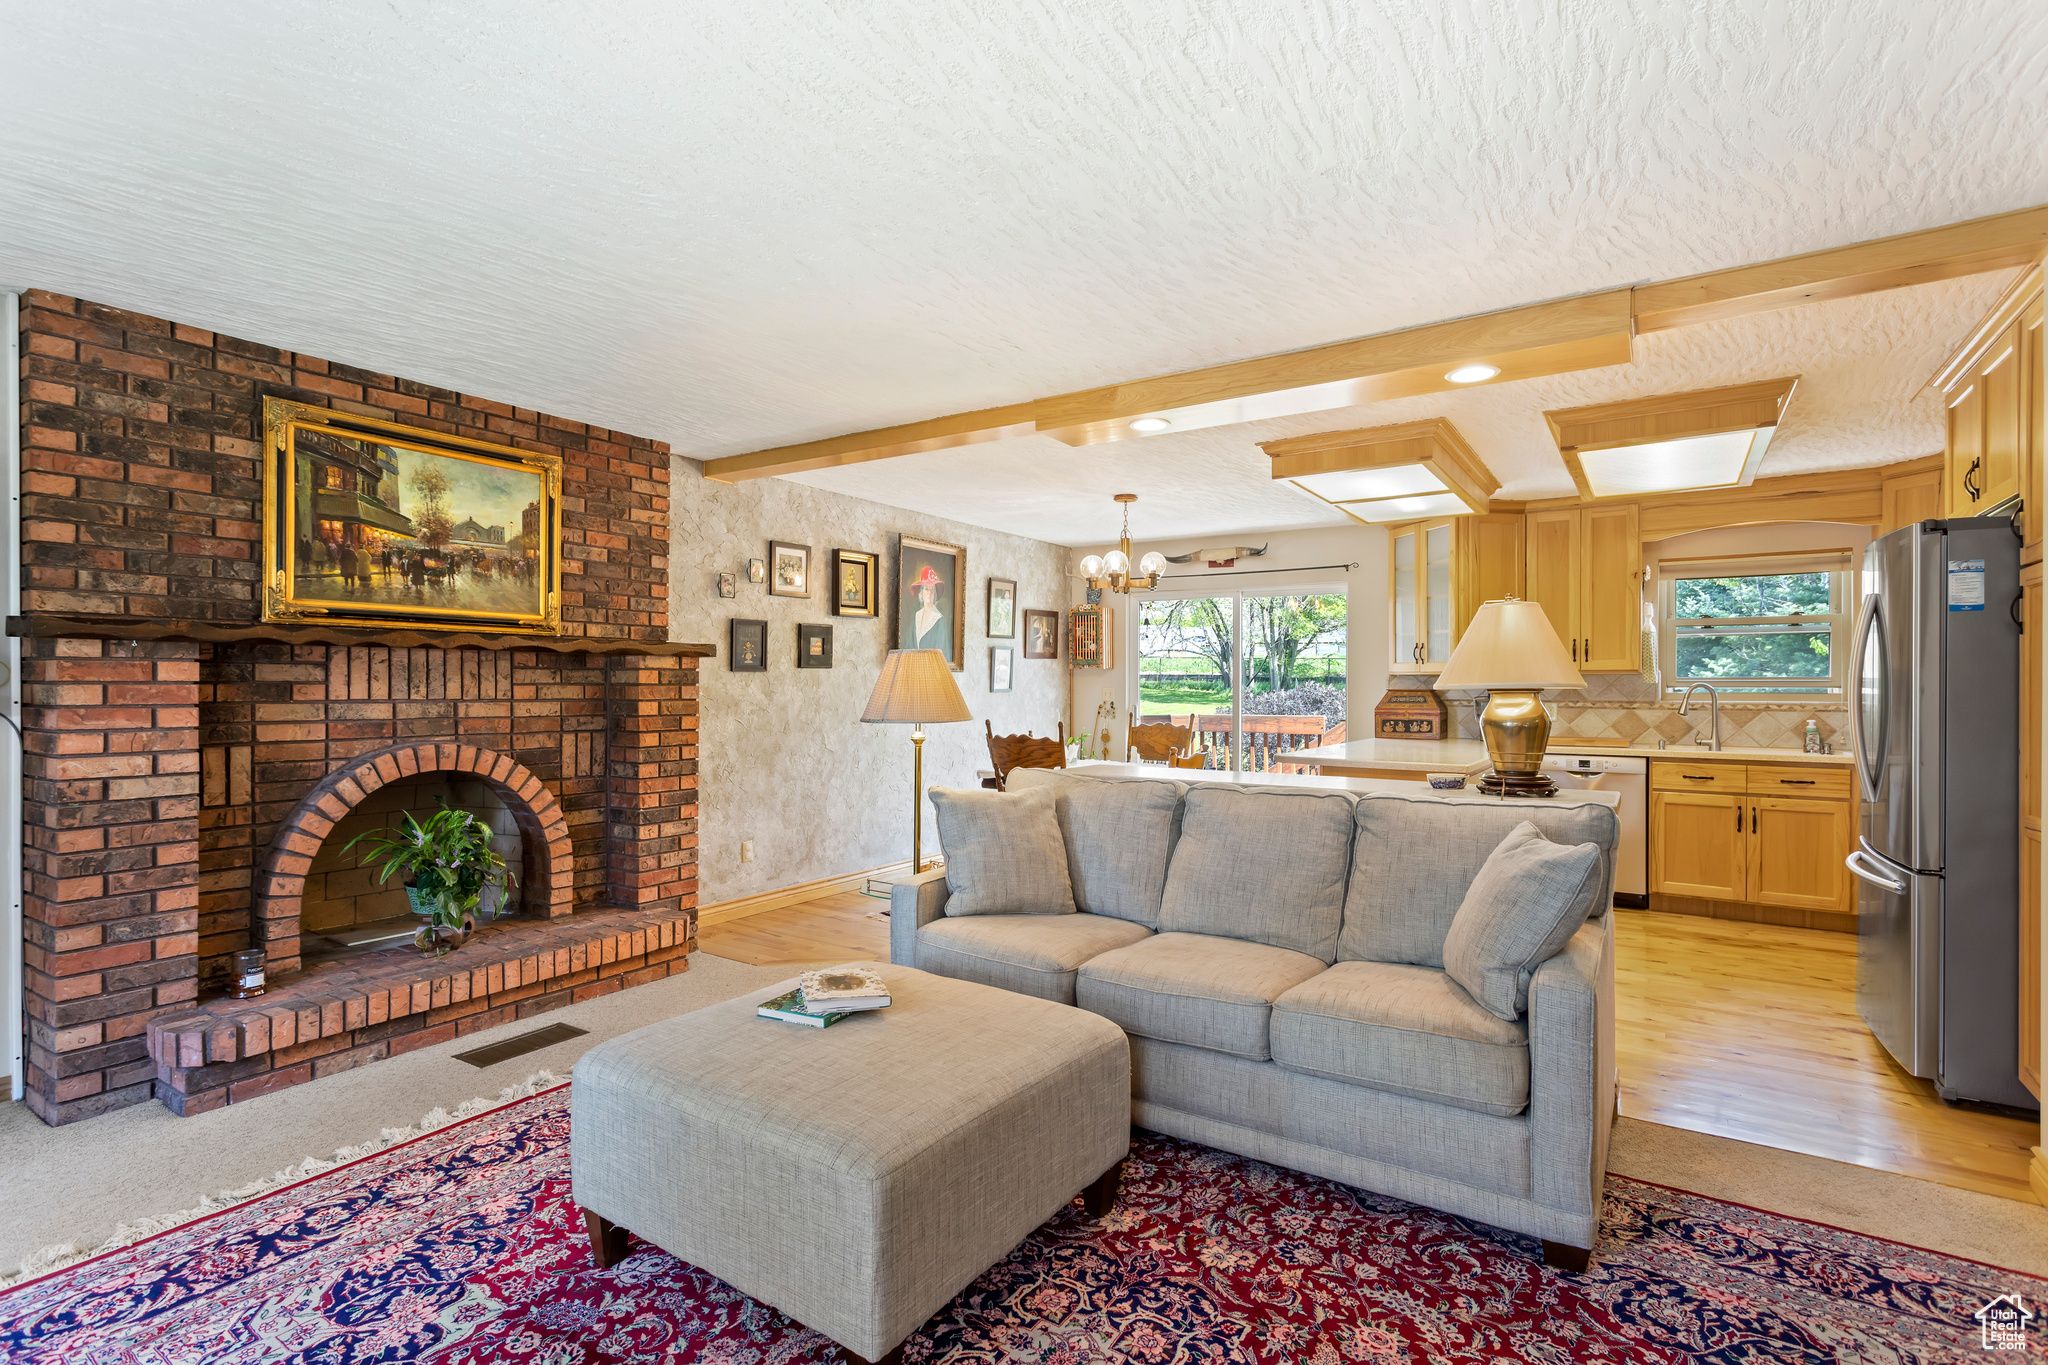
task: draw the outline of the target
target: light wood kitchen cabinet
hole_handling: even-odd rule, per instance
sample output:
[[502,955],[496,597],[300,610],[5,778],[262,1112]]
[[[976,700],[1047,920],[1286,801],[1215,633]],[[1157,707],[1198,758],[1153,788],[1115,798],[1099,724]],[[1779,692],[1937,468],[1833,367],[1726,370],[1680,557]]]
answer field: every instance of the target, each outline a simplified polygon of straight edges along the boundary
[[1887,534],[1904,526],[1931,519],[1939,519],[1946,515],[1942,499],[1942,457],[1926,457],[1929,467],[1887,476],[1882,481],[1880,534]]
[[1650,890],[1655,894],[1836,914],[1853,913],[1853,886],[1843,862],[1854,847],[1856,807],[1848,768],[1813,764],[1748,764],[1704,757],[1650,762]]
[[[2037,463],[2035,408],[2041,400],[2039,341],[2042,275],[2038,269],[2027,273],[2004,295],[1963,346],[1948,359],[1932,380],[1947,408],[1947,440],[1942,488],[1948,516],[1967,517],[1990,513],[2023,498],[2036,481],[2032,467]],[[2022,508],[2023,529],[2036,544],[2040,538],[2024,525],[2034,508]]]
[[1751,793],[1747,799],[1749,814],[1746,893],[1738,898],[1753,903],[1809,910],[1844,911],[1848,875],[1843,861],[1853,849],[1852,804],[1845,800],[1789,799]]
[[2043,985],[2041,873],[2042,833],[2043,644],[2044,565],[2038,561],[2022,568],[2020,728],[2019,974],[2018,1049],[2020,1079],[2037,1098],[2042,1097],[2042,993]]
[[1478,514],[1390,526],[1390,609],[1392,668],[1397,673],[1431,674],[1441,670],[1482,602],[1522,593],[1523,545],[1521,516]]
[[1527,597],[1543,605],[1547,616],[1582,672],[1637,672],[1640,667],[1641,610],[1639,522],[1635,503],[1532,512],[1527,515]]
[[1663,893],[1737,902],[1745,898],[1746,807],[1741,794],[1725,792],[1657,792],[1650,796],[1651,890]]

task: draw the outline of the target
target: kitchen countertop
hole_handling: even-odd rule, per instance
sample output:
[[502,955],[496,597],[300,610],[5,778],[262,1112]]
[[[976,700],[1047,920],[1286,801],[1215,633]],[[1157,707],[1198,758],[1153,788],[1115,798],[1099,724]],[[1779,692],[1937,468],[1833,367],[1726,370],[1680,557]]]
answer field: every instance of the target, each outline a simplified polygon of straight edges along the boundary
[[1461,772],[1470,775],[1490,769],[1490,761],[1483,740],[1447,739],[1442,741],[1369,739],[1302,749],[1281,755],[1281,761],[1291,764],[1349,767],[1418,772]]
[[[1490,766],[1483,740],[1453,739],[1440,741],[1376,739],[1304,749],[1285,754],[1286,763],[1344,768],[1372,768],[1418,772],[1441,771],[1475,773]],[[1697,762],[1764,762],[1848,767],[1854,762],[1852,753],[1810,754],[1798,749],[1727,747],[1717,752],[1687,744],[1668,748],[1591,744],[1553,736],[1547,753],[1643,757],[1654,760]]]

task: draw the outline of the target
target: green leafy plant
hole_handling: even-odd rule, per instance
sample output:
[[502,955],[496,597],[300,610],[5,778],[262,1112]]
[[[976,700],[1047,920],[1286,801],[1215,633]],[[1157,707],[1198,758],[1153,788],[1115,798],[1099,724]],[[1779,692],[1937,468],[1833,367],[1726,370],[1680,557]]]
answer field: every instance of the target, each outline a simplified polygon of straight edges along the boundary
[[469,812],[446,808],[445,804],[422,823],[405,811],[403,825],[370,830],[350,840],[343,851],[364,845],[363,863],[379,868],[381,884],[395,875],[404,875],[414,910],[428,919],[414,940],[423,951],[432,948],[437,956],[446,951],[442,930],[462,931],[473,928],[478,918],[490,918],[490,911],[480,911],[481,896],[492,884],[516,885],[516,877],[490,845],[492,830]]

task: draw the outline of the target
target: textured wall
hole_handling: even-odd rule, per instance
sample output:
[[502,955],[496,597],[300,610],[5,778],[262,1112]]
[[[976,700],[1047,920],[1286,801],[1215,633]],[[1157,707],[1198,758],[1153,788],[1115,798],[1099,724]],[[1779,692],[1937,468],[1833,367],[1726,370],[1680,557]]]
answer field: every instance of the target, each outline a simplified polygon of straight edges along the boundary
[[[672,474],[674,541],[670,562],[671,639],[715,642],[721,655],[701,667],[699,904],[706,905],[908,859],[912,747],[907,726],[861,724],[858,719],[890,646],[892,617],[834,617],[826,593],[832,549],[878,553],[886,605],[899,532],[967,547],[966,668],[955,676],[975,720],[930,728],[925,748],[927,785],[973,786],[987,758],[983,720],[992,720],[998,732],[1049,734],[1066,713],[1068,672],[1065,661],[1026,660],[1016,638],[1013,692],[989,694],[984,585],[991,575],[1018,581],[1018,611],[1071,606],[1063,548],[772,479],[729,485],[704,479],[695,463],[678,458]],[[766,556],[771,538],[811,545],[814,581],[811,599],[777,598],[744,577],[747,559]],[[736,617],[768,621],[768,671],[736,674],[728,668],[728,622]],[[829,671],[795,668],[796,625],[833,624],[835,664]],[[739,574],[736,599],[718,597],[715,576],[722,570]],[[928,856],[938,850],[927,802],[924,834]],[[740,862],[741,841],[755,843],[755,861]]]

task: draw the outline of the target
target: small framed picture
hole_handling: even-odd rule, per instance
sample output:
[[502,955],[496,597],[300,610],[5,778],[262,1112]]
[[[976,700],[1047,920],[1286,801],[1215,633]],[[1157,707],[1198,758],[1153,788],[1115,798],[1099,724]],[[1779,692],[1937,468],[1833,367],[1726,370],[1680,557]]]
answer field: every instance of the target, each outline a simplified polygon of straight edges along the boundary
[[1026,609],[1023,614],[1024,622],[1024,654],[1027,659],[1055,659],[1059,657],[1060,614],[1057,610]]
[[721,572],[717,575],[717,589],[719,597],[726,599],[733,599],[736,595],[736,575],[733,571]]
[[766,620],[735,619],[731,621],[730,634],[729,671],[766,671]]
[[833,665],[833,626],[826,625],[798,624],[797,629],[797,667],[808,669],[830,669]]
[[841,549],[834,551],[833,611],[836,615],[870,617],[876,616],[875,590],[878,562],[878,555]]
[[776,596],[807,598],[811,595],[808,572],[810,553],[810,546],[775,541],[770,542],[770,570],[769,593]]
[[992,693],[1012,691],[1014,651],[1011,646],[989,646],[989,689]]
[[987,636],[992,639],[1014,639],[1016,624],[1015,608],[1016,596],[1016,581],[991,577],[987,582]]
[[748,560],[747,575],[748,581],[754,583],[763,583],[766,579],[766,561],[758,558]]

